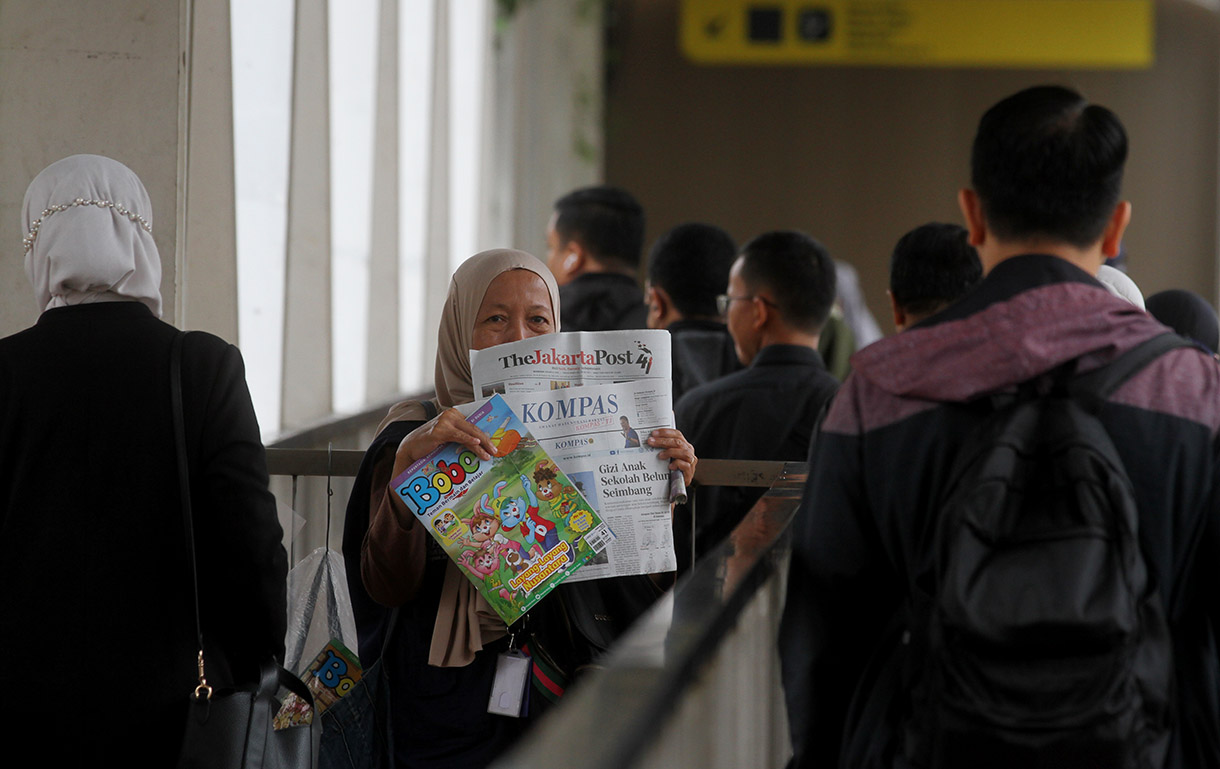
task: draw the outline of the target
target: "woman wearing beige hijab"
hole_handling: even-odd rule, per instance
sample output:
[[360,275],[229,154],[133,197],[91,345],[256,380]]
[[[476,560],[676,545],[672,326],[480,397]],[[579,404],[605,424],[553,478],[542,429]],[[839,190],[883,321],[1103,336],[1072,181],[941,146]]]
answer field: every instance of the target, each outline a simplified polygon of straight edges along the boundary
[[[411,400],[392,408],[364,459],[348,505],[343,547],[359,632],[360,656],[366,667],[381,654],[390,606],[400,608],[384,663],[391,686],[391,714],[396,767],[478,767],[486,765],[523,731],[525,720],[488,714],[487,707],[497,654],[508,647],[507,628],[389,488],[389,481],[443,443],[458,442],[489,460],[490,438],[451,407],[474,400],[468,351],[559,331],[559,291],[546,265],[527,253],[502,249],[478,253],[460,266],[452,278],[440,323],[435,376],[436,399],[430,405]],[[677,430],[656,430],[648,442],[691,480],[696,462],[693,449]]]

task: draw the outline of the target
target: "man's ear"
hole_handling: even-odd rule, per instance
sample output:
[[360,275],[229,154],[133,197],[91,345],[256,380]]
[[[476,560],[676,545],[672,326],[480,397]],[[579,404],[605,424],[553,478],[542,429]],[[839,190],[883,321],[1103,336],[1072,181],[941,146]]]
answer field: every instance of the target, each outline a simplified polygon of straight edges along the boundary
[[754,296],[750,303],[755,313],[751,326],[755,330],[762,330],[769,322],[771,313],[775,312],[773,305],[768,303],[771,299],[761,294]]
[[585,272],[589,257],[588,253],[577,239],[572,239],[559,249],[560,257],[551,268],[560,286]]
[[907,319],[905,311],[901,308],[890,290],[886,290],[886,294],[890,302],[894,326],[896,331],[900,332],[906,329]]
[[564,259],[564,267],[567,272],[577,272],[583,267],[586,256],[583,249],[577,244],[573,243],[569,245],[569,250]]
[[648,307],[647,324],[649,328],[658,329],[664,328],[668,325],[663,321],[669,314],[671,303],[667,293],[664,289],[649,284],[645,293],[645,302]]
[[977,248],[982,245],[986,238],[987,228],[981,202],[976,192],[969,188],[961,188],[958,194],[958,203],[966,223],[968,234],[968,243]]
[[1108,258],[1114,258],[1119,254],[1122,237],[1131,217],[1132,209],[1130,201],[1120,201],[1115,207],[1103,233],[1101,244],[1101,249],[1104,256]]

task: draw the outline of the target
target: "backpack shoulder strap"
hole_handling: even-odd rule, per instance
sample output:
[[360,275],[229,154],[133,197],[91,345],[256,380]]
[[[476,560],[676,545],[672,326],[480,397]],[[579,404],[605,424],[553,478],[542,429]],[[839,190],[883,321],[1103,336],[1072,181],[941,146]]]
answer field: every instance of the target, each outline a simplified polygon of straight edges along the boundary
[[1138,372],[1161,355],[1173,349],[1194,346],[1190,341],[1174,333],[1164,333],[1139,344],[1110,363],[1098,369],[1073,378],[1068,385],[1069,392],[1074,396],[1081,396],[1102,401]]

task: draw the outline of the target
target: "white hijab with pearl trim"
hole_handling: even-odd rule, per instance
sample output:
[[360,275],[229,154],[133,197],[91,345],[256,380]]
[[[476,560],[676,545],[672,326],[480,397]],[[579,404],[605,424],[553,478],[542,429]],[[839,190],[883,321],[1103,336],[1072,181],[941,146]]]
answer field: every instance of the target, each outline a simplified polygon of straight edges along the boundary
[[160,293],[161,263],[152,234],[152,207],[147,192],[137,175],[123,164],[101,155],[73,155],[48,165],[29,185],[23,202],[22,215],[26,246],[25,267],[40,311],[64,306],[112,301],[139,301],[160,318],[162,301]]

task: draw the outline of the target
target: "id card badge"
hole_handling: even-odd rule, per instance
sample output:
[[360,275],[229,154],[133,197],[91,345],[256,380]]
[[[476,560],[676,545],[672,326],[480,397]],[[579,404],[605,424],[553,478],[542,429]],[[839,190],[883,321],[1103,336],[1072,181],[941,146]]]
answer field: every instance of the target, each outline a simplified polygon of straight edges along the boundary
[[488,706],[488,713],[520,718],[525,704],[531,666],[531,658],[518,649],[511,649],[498,655],[494,679]]

